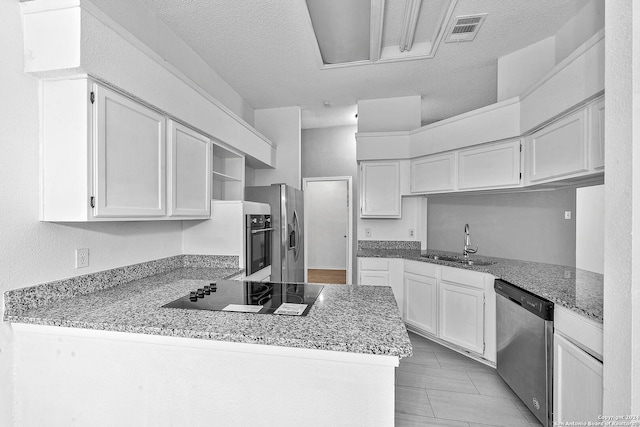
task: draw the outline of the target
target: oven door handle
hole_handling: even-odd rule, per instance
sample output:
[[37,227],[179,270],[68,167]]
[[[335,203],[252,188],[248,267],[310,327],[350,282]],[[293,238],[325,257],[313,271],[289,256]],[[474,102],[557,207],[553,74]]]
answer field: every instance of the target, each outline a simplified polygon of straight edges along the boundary
[[262,233],[265,232],[272,231],[275,229],[273,228],[265,228],[267,229],[252,230],[251,233],[252,234]]

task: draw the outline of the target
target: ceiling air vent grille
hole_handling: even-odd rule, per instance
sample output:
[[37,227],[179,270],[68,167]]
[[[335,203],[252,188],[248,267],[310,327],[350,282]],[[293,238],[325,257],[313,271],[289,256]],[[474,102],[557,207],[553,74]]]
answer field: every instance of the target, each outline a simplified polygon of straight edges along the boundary
[[472,41],[476,36],[480,27],[484,21],[487,14],[485,14],[458,16],[453,20],[444,41],[448,43],[466,41]]

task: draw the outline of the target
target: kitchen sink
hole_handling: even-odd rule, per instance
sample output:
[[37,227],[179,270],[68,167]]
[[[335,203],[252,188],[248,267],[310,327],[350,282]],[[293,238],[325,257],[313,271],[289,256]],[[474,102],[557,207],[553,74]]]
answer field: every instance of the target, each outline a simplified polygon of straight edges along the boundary
[[424,257],[435,260],[450,262],[458,262],[462,261],[460,258],[452,256],[440,255],[423,255]]
[[495,262],[488,261],[472,260],[458,260],[459,263],[466,265],[486,266],[495,264]]
[[495,262],[489,261],[474,260],[470,259],[465,260],[455,256],[439,255],[435,255],[429,254],[422,257],[424,257],[435,260],[461,264],[465,265],[486,266],[495,264]]

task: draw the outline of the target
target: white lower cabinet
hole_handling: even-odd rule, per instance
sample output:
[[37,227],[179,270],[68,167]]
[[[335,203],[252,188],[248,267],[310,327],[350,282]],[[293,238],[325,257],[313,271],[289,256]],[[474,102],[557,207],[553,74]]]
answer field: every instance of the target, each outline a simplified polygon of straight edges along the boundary
[[418,333],[428,334],[492,362],[496,361],[495,346],[495,294],[493,290],[493,276],[479,272],[416,261],[405,261],[404,289],[405,307],[405,324]]
[[601,360],[603,345],[602,324],[587,318],[563,307],[556,305],[554,311],[554,358],[553,389],[554,423],[599,421],[598,416],[602,414],[603,404],[603,364]]
[[405,300],[405,322],[409,325],[422,331],[435,335],[437,334],[438,293],[437,292],[438,270],[436,266],[422,263],[424,267],[417,265],[410,261],[405,262],[404,284]]
[[603,364],[599,361],[560,334],[554,333],[554,422],[564,422],[577,421],[584,422],[590,421],[599,422],[598,416],[602,414],[603,402]]
[[447,341],[479,354],[483,354],[484,350],[484,290],[476,289],[458,284],[441,282],[439,286],[438,298],[439,318],[439,337]]
[[404,262],[402,259],[380,258],[358,258],[358,285],[383,286],[389,286],[391,287],[399,309],[402,318],[404,319],[404,300],[403,277],[403,268]]

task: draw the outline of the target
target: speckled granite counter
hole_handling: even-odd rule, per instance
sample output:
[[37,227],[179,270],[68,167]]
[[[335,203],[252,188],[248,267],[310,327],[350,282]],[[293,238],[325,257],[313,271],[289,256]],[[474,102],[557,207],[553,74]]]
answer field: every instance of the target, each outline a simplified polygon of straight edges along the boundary
[[357,257],[400,258],[408,260],[418,261],[488,273],[545,298],[553,302],[599,322],[603,322],[603,275],[572,267],[492,257],[475,256],[471,258],[495,263],[487,266],[471,266],[431,259],[424,255],[441,255],[456,256],[462,259],[462,254],[434,250],[424,251],[411,249],[360,248],[357,253]]
[[48,303],[38,307],[14,303],[18,290],[5,293],[5,320],[12,322],[194,338],[244,343],[253,343],[291,347],[406,357],[412,354],[410,342],[390,287],[358,287],[339,285],[325,285],[320,295],[306,317],[296,317],[227,312],[162,308],[161,306],[213,281],[235,274],[238,269],[224,268],[179,268],[119,285]]

